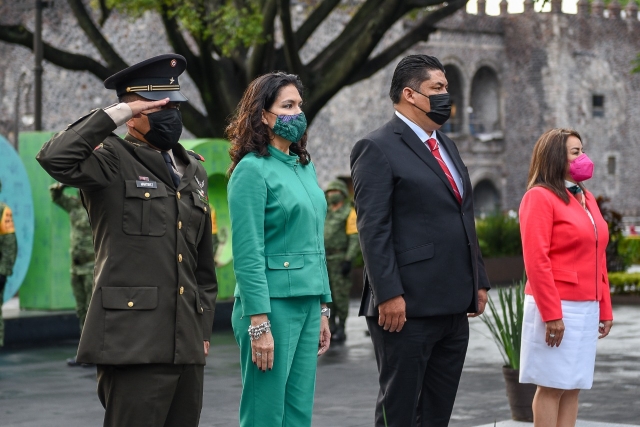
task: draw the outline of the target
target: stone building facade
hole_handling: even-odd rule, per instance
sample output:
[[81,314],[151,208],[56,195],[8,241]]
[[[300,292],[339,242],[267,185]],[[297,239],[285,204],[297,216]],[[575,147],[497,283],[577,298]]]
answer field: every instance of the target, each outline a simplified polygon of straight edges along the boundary
[[[628,223],[640,223],[640,198],[637,189],[640,184],[640,74],[631,74],[631,62],[640,50],[640,25],[637,8],[630,6],[621,13],[614,1],[608,11],[596,0],[589,12],[585,0],[580,0],[578,14],[560,14],[558,2],[553,0],[551,13],[535,13],[531,0],[525,0],[524,13],[507,14],[504,0],[498,17],[482,13],[484,1],[480,0],[480,13],[476,15],[461,11],[438,24],[438,30],[427,42],[417,44],[407,53],[425,53],[438,57],[445,66],[456,113],[444,129],[456,142],[470,172],[478,212],[517,209],[525,189],[530,157],[534,143],[545,130],[554,127],[576,128],[583,137],[585,149],[596,165],[594,178],[586,184],[594,194],[610,197],[610,207],[623,213]],[[309,146],[322,186],[337,176],[349,177],[349,152],[356,141],[388,120],[394,112],[387,92],[397,59],[366,81],[345,88],[328,103],[311,125]],[[115,94],[104,89],[98,79],[86,72],[72,72],[45,63],[44,110],[43,127],[56,131],[91,108],[108,105],[115,101]],[[148,12],[135,22],[116,16],[107,21],[104,32],[125,60],[131,63],[170,50],[162,34],[162,27],[158,17]],[[15,121],[16,84],[23,72],[25,82],[30,80],[33,57],[28,49],[0,43],[0,53],[6,66],[0,67],[0,133],[11,137]],[[74,19],[61,1],[59,6],[45,14],[45,40],[51,44],[96,57],[94,48],[74,26]],[[321,28],[302,53],[303,60],[338,31],[343,20],[338,16]],[[192,102],[200,106],[198,93],[188,77],[180,80]],[[388,35],[389,42],[412,23],[408,21],[398,24]],[[25,104],[26,90],[24,84],[21,88],[21,119],[31,106]],[[142,32],[155,35],[152,44],[138,36]]]

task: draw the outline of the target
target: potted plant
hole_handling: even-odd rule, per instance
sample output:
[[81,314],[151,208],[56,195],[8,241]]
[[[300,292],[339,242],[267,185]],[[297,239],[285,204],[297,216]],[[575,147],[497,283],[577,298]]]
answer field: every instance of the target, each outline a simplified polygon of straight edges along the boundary
[[524,293],[525,279],[523,278],[515,286],[498,289],[498,306],[490,296],[488,301],[489,311],[479,317],[489,329],[493,339],[499,349],[504,360],[503,373],[506,385],[506,391],[509,402],[513,420],[522,421],[533,421],[532,404],[536,389],[536,384],[519,384],[519,375],[521,340],[524,305]]
[[490,283],[500,285],[509,285],[523,276],[524,270],[520,232],[520,225],[515,210],[504,213],[496,212],[477,219],[476,224],[477,235],[486,270]]

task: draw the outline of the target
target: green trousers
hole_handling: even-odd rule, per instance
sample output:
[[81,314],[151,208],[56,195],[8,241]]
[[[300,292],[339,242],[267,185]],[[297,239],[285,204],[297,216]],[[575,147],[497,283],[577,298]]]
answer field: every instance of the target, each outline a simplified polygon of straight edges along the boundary
[[92,293],[94,275],[92,271],[90,274],[71,274],[71,285],[76,304],[76,313],[80,323],[80,330],[82,331],[84,324],[91,299]]
[[315,387],[320,324],[320,296],[304,296],[306,297],[271,298],[271,311],[268,315],[274,342],[274,365],[271,371],[262,372],[252,363],[251,344],[248,332],[250,321],[249,315],[242,318],[242,303],[238,297],[235,301],[232,317],[234,334],[240,348],[240,357],[242,381],[243,387],[239,411],[240,427],[310,427],[312,416]]
[[336,320],[339,320],[339,324],[344,328],[345,327],[349,309],[349,297],[352,284],[350,276],[343,276],[341,263],[345,260],[343,256],[335,257],[327,256],[327,267],[331,292],[333,302],[327,305],[331,309],[330,324],[333,328],[336,324]]

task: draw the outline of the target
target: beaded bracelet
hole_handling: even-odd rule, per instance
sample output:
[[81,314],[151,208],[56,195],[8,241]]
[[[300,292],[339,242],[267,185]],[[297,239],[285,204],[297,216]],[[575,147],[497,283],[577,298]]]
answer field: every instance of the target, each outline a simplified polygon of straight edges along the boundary
[[256,326],[249,326],[248,331],[250,338],[251,342],[252,341],[259,339],[262,334],[270,332],[270,328],[271,326],[270,321],[268,321]]

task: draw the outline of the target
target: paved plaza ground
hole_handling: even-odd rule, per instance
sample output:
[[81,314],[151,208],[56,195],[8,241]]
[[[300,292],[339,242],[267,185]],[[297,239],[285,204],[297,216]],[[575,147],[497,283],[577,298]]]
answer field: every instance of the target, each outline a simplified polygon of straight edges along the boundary
[[[67,368],[65,359],[74,355],[77,342],[67,342],[55,345],[0,350],[0,427],[85,427],[102,425],[103,410],[96,396],[95,368]],[[615,424],[640,425],[640,306],[614,306],[615,324],[610,337],[599,342],[593,390],[582,391],[579,416],[582,427],[598,427]],[[371,342],[365,334],[365,319],[353,317],[348,322],[348,341],[343,345],[333,345],[328,353],[319,360],[318,375],[313,425],[320,427],[369,427],[373,425],[373,410],[377,393],[377,370]],[[470,345],[450,427],[470,427],[498,423],[498,427],[531,426],[526,423],[499,423],[511,418],[501,371],[502,359],[482,322],[472,318]],[[205,369],[205,387],[201,426],[237,426],[237,408],[241,389],[237,348],[231,332],[219,332],[212,337],[212,351]],[[358,312],[355,300],[351,307],[352,313]]]

